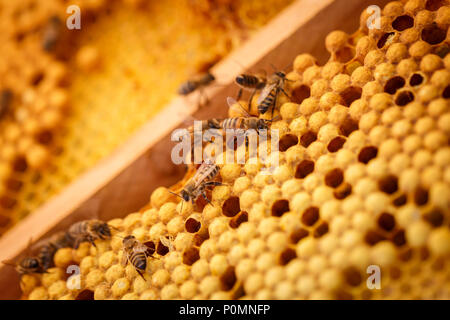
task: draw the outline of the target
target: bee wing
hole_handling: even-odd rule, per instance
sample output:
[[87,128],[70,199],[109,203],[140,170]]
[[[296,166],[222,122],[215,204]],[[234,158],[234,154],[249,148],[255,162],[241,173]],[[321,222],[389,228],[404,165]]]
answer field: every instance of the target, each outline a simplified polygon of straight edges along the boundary
[[31,244],[30,249],[32,251],[42,247],[42,246],[46,245],[50,243],[57,245],[61,239],[64,239],[65,233],[64,231],[60,231],[46,238],[42,239],[35,243]]
[[201,185],[205,179],[205,178],[209,176],[210,172],[214,170],[215,169],[215,165],[213,160],[211,159],[206,159],[198,169],[196,173],[193,178],[194,184],[195,182],[195,187],[197,187]]
[[203,182],[206,176],[207,175],[199,175],[201,174],[197,175],[193,178],[194,180],[194,188],[197,189]]
[[267,84],[262,91],[258,98],[257,103],[258,105],[262,103],[264,100],[270,93],[277,84],[275,83],[271,83],[273,84]]
[[230,109],[231,108],[236,108],[234,107],[238,106],[240,110],[241,111],[244,113],[245,117],[251,117],[251,116],[245,108],[237,101],[233,98],[231,97],[227,97],[227,103]]
[[161,243],[165,246],[169,248],[169,251],[173,251],[174,250],[172,242],[174,240],[170,238],[173,238],[169,236],[169,238],[162,236],[160,238]]
[[122,266],[126,266],[128,261],[128,252],[125,250],[124,249],[122,255],[121,264]]
[[147,246],[146,246],[142,243],[137,243],[136,245],[135,243],[134,249],[133,247],[134,252],[145,252],[143,253],[147,252],[148,248]]

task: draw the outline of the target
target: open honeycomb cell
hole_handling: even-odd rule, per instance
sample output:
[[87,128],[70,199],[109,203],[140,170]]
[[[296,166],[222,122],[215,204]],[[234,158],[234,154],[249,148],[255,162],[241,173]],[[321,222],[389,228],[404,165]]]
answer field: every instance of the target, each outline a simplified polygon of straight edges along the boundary
[[[33,0],[14,1],[2,0],[0,4],[1,41],[0,68],[0,235],[65,187],[65,186],[110,153],[170,101],[179,84],[196,73],[210,67],[262,26],[291,1],[287,0],[273,0],[270,6],[260,5],[258,1],[209,1],[205,0],[185,1],[103,1],[80,0],[69,3],[80,6],[81,13],[81,30],[66,30],[65,25],[67,2],[60,0],[39,1]],[[60,34],[58,40],[51,35]]]
[[[21,282],[24,298],[33,299],[359,299],[450,299],[450,150],[449,146],[450,120],[448,88],[450,81],[450,54],[443,49],[449,45],[450,5],[447,1],[407,0],[392,2],[383,7],[380,30],[366,28],[367,13],[362,12],[360,29],[352,35],[333,30],[326,39],[326,48],[331,54],[330,60],[321,67],[310,54],[299,54],[288,77],[296,80],[288,85],[289,93],[302,88],[299,94],[280,104],[281,118],[272,125],[286,130],[285,150],[280,151],[280,164],[271,176],[260,174],[261,164],[248,162],[244,165],[226,164],[221,166],[220,175],[227,185],[215,187],[211,194],[212,205],[182,203],[162,186],[152,193],[149,206],[140,212],[107,222],[124,234],[132,234],[142,241],[158,241],[159,237],[167,234],[173,237],[173,249],[161,251],[157,259],[149,259],[144,281],[129,265],[124,267],[119,264],[122,247],[120,238],[96,242],[96,247],[86,244],[76,250],[68,248],[59,250],[54,258],[56,267],[43,275],[24,275]],[[81,269],[81,289],[69,290],[61,285],[67,265],[75,262]],[[371,287],[370,277],[377,268],[381,272],[379,287]]]

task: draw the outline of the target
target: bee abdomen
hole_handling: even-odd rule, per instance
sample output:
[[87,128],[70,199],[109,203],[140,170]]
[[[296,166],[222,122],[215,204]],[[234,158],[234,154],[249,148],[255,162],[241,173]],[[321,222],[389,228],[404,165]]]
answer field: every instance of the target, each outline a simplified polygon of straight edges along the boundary
[[53,258],[58,248],[54,245],[50,243],[51,244],[44,245],[41,249],[38,256],[44,270],[46,270],[52,266],[53,264]]
[[87,230],[87,226],[88,222],[84,221],[82,221],[77,223],[76,223],[70,227],[69,232],[70,233],[73,235],[77,236],[81,235],[86,234]]
[[263,114],[273,105],[275,98],[275,93],[272,91],[261,103],[258,107],[258,111]]
[[192,81],[186,81],[179,87],[178,92],[181,95],[186,95],[194,91],[197,87],[197,86],[196,82]]
[[216,176],[219,170],[219,168],[216,164],[210,175],[208,178],[210,179]]
[[144,270],[146,269],[147,259],[145,253],[136,253],[132,255],[130,260],[131,260],[132,265],[136,268],[140,270]]
[[256,76],[244,74],[242,74],[236,77],[236,83],[244,87],[255,88],[257,87],[259,83],[259,79]]
[[244,122],[242,118],[228,118],[223,121],[222,126],[223,129],[244,129]]
[[211,73],[206,73],[201,79],[201,83],[205,85],[207,85],[216,79],[215,78]]

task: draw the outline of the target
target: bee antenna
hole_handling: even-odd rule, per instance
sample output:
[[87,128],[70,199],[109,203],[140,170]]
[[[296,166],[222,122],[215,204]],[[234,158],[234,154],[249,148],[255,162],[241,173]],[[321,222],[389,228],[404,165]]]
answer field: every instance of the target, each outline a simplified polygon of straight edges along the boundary
[[3,260],[2,263],[9,266],[16,267],[16,263],[14,261],[10,260]]
[[168,191],[168,192],[182,199],[183,200],[184,200],[180,195],[176,193],[169,190]]
[[181,203],[182,202],[180,213],[181,212],[182,212],[184,202],[184,198],[178,194],[173,192],[169,190],[168,191],[168,192],[182,199]]
[[118,228],[108,224],[108,227],[114,230],[119,231],[121,230]]
[[239,107],[243,112],[246,117],[251,117],[251,116],[247,110],[237,101],[233,98],[231,97],[227,97],[227,103],[230,108],[236,104],[239,106]]
[[181,205],[180,213],[184,212],[182,211],[184,203],[184,200],[182,200]]
[[277,72],[278,69],[276,68],[274,64],[270,63],[271,66],[275,73],[276,72]]
[[278,115],[273,118],[269,120],[266,121],[272,122],[277,120],[281,117]]

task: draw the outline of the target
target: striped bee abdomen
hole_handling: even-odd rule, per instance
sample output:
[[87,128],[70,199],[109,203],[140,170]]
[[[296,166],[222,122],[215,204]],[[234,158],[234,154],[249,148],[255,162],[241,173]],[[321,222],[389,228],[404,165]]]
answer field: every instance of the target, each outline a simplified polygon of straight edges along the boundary
[[147,261],[146,254],[142,252],[137,252],[139,253],[132,253],[130,259],[131,264],[137,269],[142,270],[140,271],[145,271],[147,263]]
[[56,246],[51,243],[47,243],[49,244],[44,245],[39,252],[38,256],[40,261],[41,261],[42,267],[45,270],[53,266],[53,259],[54,255],[58,249]]
[[258,107],[258,111],[262,114],[264,114],[274,103],[277,92],[277,88],[275,88],[270,91],[270,92],[266,97],[261,103]]
[[69,229],[69,234],[70,232],[73,236],[77,236],[82,235],[87,233],[87,229],[88,225],[87,221],[81,221],[72,225]]
[[57,250],[62,248],[69,247],[73,247],[73,242],[72,238],[67,237],[67,233],[63,232],[57,234],[48,241],[48,242],[41,246],[40,251],[39,249],[38,257],[41,262],[43,270],[46,270],[54,265],[53,258]]
[[189,80],[185,82],[179,87],[178,92],[181,95],[186,95],[194,91],[197,87],[197,83]]
[[257,87],[260,82],[259,78],[255,76],[246,74],[242,74],[236,77],[236,83],[242,86],[242,87],[255,88]]
[[211,164],[209,165],[203,166],[203,165],[199,168],[198,175],[198,176],[203,178],[203,181],[212,179],[213,178],[216,176],[219,170],[219,166],[218,166],[215,164]]
[[225,119],[222,123],[222,128],[226,130],[227,129],[246,129],[245,125],[245,121],[244,118],[238,117],[234,118],[229,118]]

